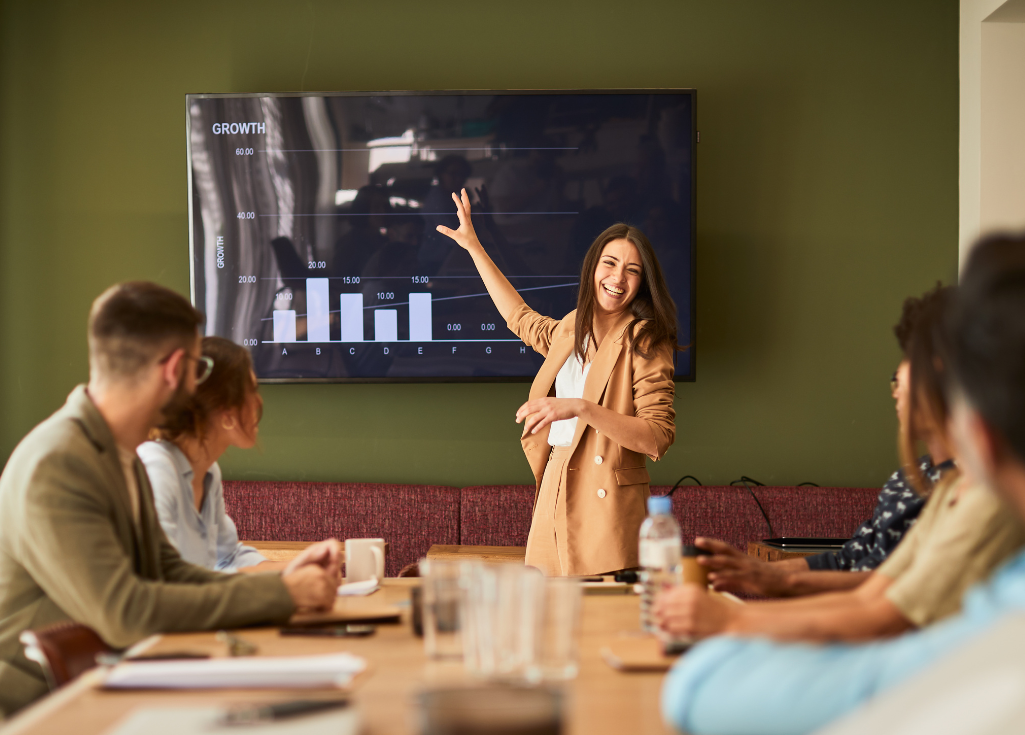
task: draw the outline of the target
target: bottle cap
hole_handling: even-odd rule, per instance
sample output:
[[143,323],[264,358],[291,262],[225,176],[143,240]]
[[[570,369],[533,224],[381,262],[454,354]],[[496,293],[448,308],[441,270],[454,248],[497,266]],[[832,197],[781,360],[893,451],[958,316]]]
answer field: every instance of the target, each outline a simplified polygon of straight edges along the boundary
[[650,496],[647,501],[648,515],[671,514],[672,510],[672,501],[670,496]]

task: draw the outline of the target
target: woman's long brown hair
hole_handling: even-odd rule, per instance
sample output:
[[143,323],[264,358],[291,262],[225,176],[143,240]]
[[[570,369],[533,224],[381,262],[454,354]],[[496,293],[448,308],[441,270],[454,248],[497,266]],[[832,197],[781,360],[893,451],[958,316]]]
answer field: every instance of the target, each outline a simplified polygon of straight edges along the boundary
[[[202,341],[202,354],[214,359],[214,366],[208,378],[198,386],[196,392],[181,409],[164,418],[156,433],[158,437],[172,442],[182,437],[189,437],[203,442],[213,416],[219,410],[237,410],[239,420],[246,424],[256,425],[262,416],[262,403],[257,402],[254,415],[246,416],[250,406],[250,398],[257,394],[257,386],[253,378],[251,357],[247,350],[231,341],[220,337],[204,337]],[[248,429],[243,425],[243,432]]]
[[609,242],[624,238],[636,247],[640,256],[642,268],[640,290],[628,307],[634,318],[625,330],[633,350],[645,358],[650,358],[654,352],[666,347],[673,351],[688,349],[677,344],[677,330],[676,307],[667,287],[659,261],[648,239],[638,228],[620,223],[610,227],[600,234],[591,245],[583,261],[575,322],[575,352],[582,363],[586,358],[588,340],[593,340],[593,322],[596,299],[594,276],[605,247]]
[[953,287],[938,286],[920,298],[908,298],[904,305],[905,315],[896,329],[907,359],[910,363],[907,417],[900,430],[899,447],[905,475],[919,494],[924,495],[931,490],[919,467],[916,456],[916,442],[928,432],[946,433],[948,407],[943,388],[943,366],[941,360],[944,316],[953,296]]

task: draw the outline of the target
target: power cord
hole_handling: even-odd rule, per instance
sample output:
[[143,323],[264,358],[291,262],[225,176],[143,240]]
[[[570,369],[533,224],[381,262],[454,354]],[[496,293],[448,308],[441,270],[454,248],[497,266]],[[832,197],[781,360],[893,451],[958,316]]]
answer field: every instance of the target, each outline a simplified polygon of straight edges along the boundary
[[775,538],[776,536],[773,527],[765,510],[760,501],[751,488],[751,485],[764,487],[764,484],[746,476],[741,476],[741,478],[730,483],[731,486],[735,486],[739,483],[743,485],[757,505],[769,529],[769,538]]
[[665,497],[671,497],[675,491],[685,479],[690,479],[694,481],[695,485],[699,486],[703,486],[703,483],[698,479],[692,475],[685,475],[678,480],[677,480],[671,489],[666,495]]

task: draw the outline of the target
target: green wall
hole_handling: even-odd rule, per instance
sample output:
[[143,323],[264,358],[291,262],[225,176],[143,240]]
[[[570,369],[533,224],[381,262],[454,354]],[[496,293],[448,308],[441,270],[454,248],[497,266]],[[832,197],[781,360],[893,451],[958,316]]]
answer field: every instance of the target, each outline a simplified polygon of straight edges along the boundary
[[[724,483],[746,474],[765,482],[877,486],[896,465],[895,419],[887,381],[900,356],[891,332],[903,298],[957,274],[958,4],[956,0],[776,1],[401,2],[10,2],[0,0],[0,208],[0,460],[87,375],[85,321],[91,298],[118,279],[151,279],[189,293],[184,94],[192,92],[506,88],[694,87],[698,90],[698,379],[677,385],[677,441],[665,460],[652,466],[653,480],[664,484],[687,472],[707,483]],[[228,477],[464,484],[531,481],[512,416],[527,392],[526,384],[266,386],[261,450],[230,452],[222,463]]]

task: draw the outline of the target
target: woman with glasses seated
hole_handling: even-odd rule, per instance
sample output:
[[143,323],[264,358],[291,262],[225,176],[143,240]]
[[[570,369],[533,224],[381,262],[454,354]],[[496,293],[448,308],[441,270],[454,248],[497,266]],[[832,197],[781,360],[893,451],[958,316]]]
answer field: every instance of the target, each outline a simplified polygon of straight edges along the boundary
[[282,564],[267,561],[258,551],[239,542],[235,524],[225,511],[221,474],[217,461],[230,445],[245,449],[254,446],[262,413],[262,404],[248,351],[228,340],[218,337],[205,337],[202,343],[203,356],[197,366],[199,383],[195,394],[169,411],[158,431],[158,439],[140,445],[138,452],[150,479],[160,523],[169,540],[186,561],[217,571],[265,571],[280,568]]

